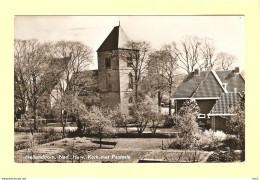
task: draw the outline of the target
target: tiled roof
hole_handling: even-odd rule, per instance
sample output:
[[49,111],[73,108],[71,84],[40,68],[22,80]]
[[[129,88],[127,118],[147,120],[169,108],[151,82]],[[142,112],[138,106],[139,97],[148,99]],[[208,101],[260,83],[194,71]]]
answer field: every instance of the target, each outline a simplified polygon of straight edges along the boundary
[[229,114],[229,110],[232,106],[233,107],[237,106],[241,99],[241,95],[238,93],[223,93],[220,98],[213,107],[209,114]]
[[113,50],[117,50],[119,48],[126,48],[125,46],[128,40],[128,38],[127,36],[121,27],[122,26],[117,26],[113,28],[113,29],[101,45],[98,49],[97,52]]
[[239,91],[241,94],[244,90],[245,92],[245,82],[242,76],[240,75],[242,74],[234,74],[232,70],[229,70],[225,71],[216,71],[216,72],[218,76],[222,82],[223,83],[227,83],[227,91],[230,92],[234,92],[234,88],[236,88],[238,93]]
[[[242,74],[234,74],[232,70],[228,70],[226,71],[215,71],[215,73],[211,71],[202,71],[199,76],[195,76],[193,72],[189,73],[186,79],[182,82],[173,96],[173,98],[197,98],[216,97],[220,97],[221,93],[225,92],[221,86],[221,83],[227,83],[227,92],[234,92],[234,88],[236,88],[238,92],[242,93],[245,89],[245,82],[241,75]],[[218,79],[222,82],[217,82],[219,81],[216,79]]]
[[174,98],[189,98],[193,95],[195,91],[207,75],[208,73],[208,71],[204,71],[200,73],[200,76],[194,76],[194,72],[189,73],[187,76],[180,85],[176,92],[175,91]]
[[208,72],[207,76],[205,78],[196,90],[192,97],[195,98],[213,97],[220,97],[220,96],[223,91],[223,90],[221,86],[217,80],[214,76],[212,72]]

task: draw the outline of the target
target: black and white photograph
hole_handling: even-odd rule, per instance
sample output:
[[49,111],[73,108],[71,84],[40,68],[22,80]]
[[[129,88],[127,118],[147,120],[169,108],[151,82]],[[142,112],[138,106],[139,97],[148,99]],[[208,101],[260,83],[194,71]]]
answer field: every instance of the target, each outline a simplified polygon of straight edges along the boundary
[[22,16],[16,15],[14,19],[14,163],[237,163],[246,162],[245,151],[245,91],[244,16],[217,16],[118,16]]

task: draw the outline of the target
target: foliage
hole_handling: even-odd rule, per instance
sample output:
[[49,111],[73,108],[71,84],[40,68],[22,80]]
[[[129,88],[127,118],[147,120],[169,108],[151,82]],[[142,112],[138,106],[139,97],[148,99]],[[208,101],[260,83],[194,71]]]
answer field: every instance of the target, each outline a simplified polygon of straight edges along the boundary
[[183,147],[189,149],[196,149],[198,138],[200,131],[197,121],[198,114],[199,112],[199,108],[196,102],[197,101],[190,101],[188,100],[184,102],[182,107],[180,108],[179,113],[177,119],[177,126],[179,129],[181,133],[181,137],[183,138]]
[[235,149],[241,148],[240,145],[240,141],[238,137],[232,136],[229,135],[223,142],[223,146],[228,147],[232,150],[237,150]]
[[153,110],[150,114],[150,116],[148,124],[152,133],[155,135],[157,130],[159,126],[163,124],[165,120],[163,115],[162,114],[158,112],[153,112]]
[[123,111],[120,107],[121,106],[117,106],[116,108],[111,111],[111,116],[110,114],[111,121],[112,119],[115,123],[115,126],[118,127],[124,127],[126,131],[126,133],[128,133],[127,126],[127,124],[131,122],[132,121],[133,121],[132,117],[125,113]]
[[210,162],[233,162],[237,159],[237,155],[233,152],[235,151],[220,152],[222,151],[215,151],[208,159],[207,161]]
[[177,137],[175,138],[169,143],[168,148],[173,149],[183,149],[186,147],[183,147],[183,138]]
[[230,110],[230,114],[236,114],[232,116],[226,121],[226,125],[227,127],[229,132],[232,134],[236,135],[239,140],[240,146],[242,149],[243,151],[245,148],[245,105],[245,101],[244,97],[243,97],[240,103],[235,107],[231,107]]
[[[106,109],[105,110],[95,106],[94,106],[92,107],[91,107],[87,113],[86,113],[84,118],[88,120],[89,124],[90,133],[97,134],[100,140],[101,141],[105,134],[106,135],[110,135],[115,133],[114,124],[114,123],[107,114],[111,111]],[[101,148],[101,143],[100,146]]]
[[226,134],[224,132],[220,131],[216,131],[216,132],[210,129],[211,130],[205,130],[205,131],[200,133],[199,141],[200,147],[201,149],[208,150],[216,150],[220,142],[224,141],[226,138]]

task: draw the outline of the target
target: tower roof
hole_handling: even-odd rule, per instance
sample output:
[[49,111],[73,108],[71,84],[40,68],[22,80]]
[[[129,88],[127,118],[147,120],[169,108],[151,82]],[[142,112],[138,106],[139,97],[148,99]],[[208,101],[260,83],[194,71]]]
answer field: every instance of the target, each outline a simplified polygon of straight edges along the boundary
[[126,46],[127,40],[128,42],[128,38],[127,36],[121,27],[122,26],[115,26],[113,29],[101,45],[98,49],[97,52],[112,50],[116,50],[122,48],[127,48]]

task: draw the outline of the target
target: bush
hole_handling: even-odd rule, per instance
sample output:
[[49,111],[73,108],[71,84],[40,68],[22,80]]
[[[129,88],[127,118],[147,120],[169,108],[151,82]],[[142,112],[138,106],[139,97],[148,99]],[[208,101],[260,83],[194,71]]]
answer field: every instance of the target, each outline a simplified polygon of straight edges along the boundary
[[237,154],[234,153],[234,151],[230,151],[226,152],[217,151],[215,152],[209,157],[207,161],[210,162],[234,162],[237,158]]
[[232,150],[241,149],[240,146],[240,141],[237,137],[233,136],[228,136],[223,142],[224,143],[223,145],[224,147],[228,147]]
[[224,132],[220,131],[218,131],[214,132],[214,131],[210,129],[211,130],[205,130],[205,131],[200,133],[199,137],[199,141],[201,149],[209,151],[216,150],[220,142],[226,139],[226,134]]
[[183,138],[176,137],[176,138],[172,140],[169,144],[168,148],[175,149],[184,149],[185,147],[183,145]]

